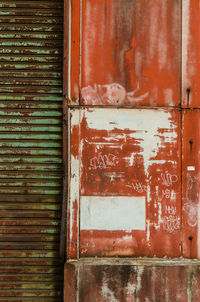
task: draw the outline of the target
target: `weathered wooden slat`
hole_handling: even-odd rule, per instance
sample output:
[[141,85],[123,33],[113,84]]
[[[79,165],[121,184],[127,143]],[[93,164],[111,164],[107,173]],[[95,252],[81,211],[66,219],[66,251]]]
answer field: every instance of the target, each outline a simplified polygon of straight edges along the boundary
[[[5,267],[0,266],[0,274],[5,272],[13,274],[17,273],[20,274],[26,273],[25,274],[29,273],[36,274],[40,273],[41,274],[51,274],[62,273],[62,271],[61,267],[57,266],[59,267],[49,265],[47,266],[23,266],[25,265],[18,266],[15,264],[16,265],[8,266],[3,266]],[[34,235],[33,235],[31,236],[36,236]]]
[[60,194],[62,193],[62,189],[61,188],[56,189],[48,188],[40,188],[24,187],[16,188],[18,187],[13,187],[9,186],[11,187],[0,187],[0,194],[45,194],[49,195],[54,194]]
[[43,172],[23,171],[19,172],[21,173],[19,174],[15,172],[8,172],[4,171],[6,172],[1,172],[1,179],[8,179],[6,178],[13,179],[49,179],[54,179],[52,180],[59,179],[59,181],[62,177],[62,174],[58,172],[49,172],[51,171]]
[[[5,70],[14,69],[18,69],[27,70],[25,69],[32,70],[46,70],[50,71],[52,70],[54,71],[63,69],[61,64],[53,63],[42,63],[44,64],[31,63],[27,64],[23,63],[19,64],[20,63],[15,63],[9,62],[11,63],[0,63],[0,69]],[[9,44],[13,46],[15,46],[16,45],[12,45],[12,42],[0,42],[1,45]],[[33,46],[31,41],[29,46]],[[19,45],[16,46],[21,46],[19,41]],[[21,44],[22,48],[23,46],[23,44]],[[37,42],[33,42],[33,44],[35,43]],[[28,41],[27,44],[29,43]],[[43,43],[45,43],[44,41]],[[46,43],[48,43],[47,41]]]
[[[34,270],[34,268],[39,266],[43,266],[44,268],[50,266],[50,267],[58,265],[59,261],[59,258],[55,257],[56,258],[44,258],[40,257],[32,258],[24,257],[23,262],[23,264],[21,259],[15,257],[11,257],[7,258],[4,259],[0,257],[0,267],[4,266],[11,266],[9,267],[17,266],[21,267],[28,266]],[[58,268],[60,268],[59,265]],[[34,271],[33,272],[34,274]]]
[[0,290],[4,290],[9,289],[14,290],[12,289],[30,290],[37,289],[35,290],[40,290],[42,289],[47,290],[52,289],[50,290],[58,289],[62,287],[62,284],[56,283],[56,285],[53,284],[48,282],[28,282],[23,282],[17,281],[19,282],[13,282],[10,284],[7,282],[0,282]]
[[34,125],[38,124],[45,125],[60,125],[62,122],[60,118],[52,117],[54,118],[48,117],[28,117],[30,116],[24,117],[14,117],[0,116],[0,120],[1,124],[25,124]]
[[62,91],[61,87],[50,87],[52,88],[37,86],[23,86],[19,85],[15,86],[3,86],[3,88],[1,84],[0,89],[0,93],[33,93],[44,94],[42,93],[51,94],[61,94],[62,92]]
[[[5,148],[0,148],[0,155],[12,155],[10,154],[17,155],[38,155],[36,156],[45,155],[50,155],[55,156],[53,155],[60,156],[61,156],[62,152],[62,149],[56,148],[57,149],[51,148],[45,149],[27,148],[23,148],[23,147],[19,149],[8,148],[3,149]],[[46,166],[47,165],[43,165],[44,169]],[[62,168],[57,166],[58,169]],[[42,166],[41,167],[42,169]]]
[[[59,234],[37,234],[31,234],[31,236],[28,234],[1,234],[0,238],[0,242],[3,244],[4,243],[10,243],[10,242],[14,244],[16,241],[16,244],[22,243],[33,244],[40,242],[44,242],[42,243],[49,242],[53,242],[56,244],[58,244],[59,240]],[[0,268],[0,272],[1,274],[1,270]]]
[[61,102],[63,96],[54,94],[56,95],[48,94],[50,95],[40,94],[42,95],[34,94],[23,94],[17,93],[19,94],[13,93],[9,93],[11,94],[0,94],[0,101],[32,101],[57,101]]
[[49,24],[45,25],[47,24],[16,24],[0,23],[0,31],[13,31],[28,32],[26,31],[35,32],[61,32],[62,30],[62,24],[57,24],[53,25]]
[[48,243],[44,243],[40,242],[41,243],[35,242],[30,243],[32,242],[25,243],[19,242],[20,243],[12,242],[0,242],[0,247],[1,251],[8,250],[28,250],[48,250],[54,250],[58,248],[58,243],[51,243],[53,242]]
[[62,24],[62,18],[51,17],[45,18],[43,17],[45,16],[34,16],[36,17],[30,16],[15,16],[11,18],[9,17],[11,16],[1,16],[0,21],[0,23],[15,24]]
[[49,132],[48,137],[44,134],[36,133],[38,132],[32,133],[27,132],[29,133],[16,132],[12,134],[6,132],[4,133],[0,132],[0,140],[5,140],[9,139],[10,140],[14,139],[27,140],[61,140],[62,138],[62,134],[59,133],[55,134],[50,133]]
[[28,9],[26,8],[35,9],[46,9],[48,8],[63,9],[63,2],[61,1],[52,2],[48,1],[47,2],[41,1],[10,1],[6,0],[8,1],[0,1],[0,8],[23,8]]
[[52,17],[54,18],[59,16],[60,18],[58,19],[61,19],[63,14],[61,6],[60,8],[54,8],[48,9],[50,8],[46,8],[40,9],[42,8],[24,7],[11,7],[7,8],[3,7],[0,5],[0,16],[18,16],[16,17],[22,16],[41,17],[48,17],[48,18]]
[[48,126],[42,125],[43,126],[33,125],[19,125],[19,124],[15,126],[15,128],[14,129],[12,124],[0,124],[0,131],[8,131],[15,132],[19,131],[26,132],[24,131],[31,132],[37,132],[41,131],[50,132],[61,132],[62,130],[62,126],[56,125],[51,126],[47,125]]
[[[0,77],[0,85],[20,85],[43,86],[62,86],[62,80],[58,79],[40,79],[16,78],[9,78],[9,77],[5,79]],[[31,104],[34,106],[35,106],[35,104]]]
[[60,225],[60,221],[61,220],[50,217],[41,217],[29,219],[25,217],[21,217],[21,219],[13,218],[1,218],[0,225],[1,226],[27,226],[37,226],[39,221],[40,226],[56,226],[56,227]]
[[12,186],[13,187],[34,187],[51,187],[53,188],[62,186],[62,182],[61,184],[60,180],[54,179],[28,179],[30,178],[26,179],[4,179],[0,178],[0,191],[2,187]]
[[40,173],[42,171],[47,172],[45,171],[51,172],[58,171],[62,171],[62,165],[60,164],[23,164],[17,164],[13,165],[13,164],[8,163],[6,164],[0,164],[0,171],[18,171],[18,172],[23,174],[26,171],[36,171]]
[[[53,164],[57,163],[62,164],[62,162],[61,158],[57,157],[46,157],[48,156],[42,157],[36,157],[38,156],[32,157],[21,157],[15,156],[17,157],[11,156],[13,157],[7,156],[1,156],[0,159],[0,163],[33,163],[31,164],[38,163],[44,163]],[[51,174],[48,172],[49,177],[57,177],[61,174],[59,173],[55,173],[55,172]],[[42,172],[38,174],[41,175],[43,175],[44,174],[46,178],[47,177],[47,173],[45,172],[42,173]],[[7,174],[8,176],[8,173]]]
[[[43,298],[38,297],[37,300],[38,301],[47,302],[45,301],[50,302],[60,302],[60,295],[58,298],[54,297],[41,297]],[[19,302],[17,301],[22,302],[21,297],[1,297],[1,302],[5,302],[12,301]],[[23,297],[23,301],[30,302],[36,302],[35,297],[30,297],[26,298],[28,297]]]
[[[48,32],[44,33],[36,32],[25,32],[14,31],[10,32],[0,32],[0,39],[62,39],[63,37],[62,32]],[[1,18],[1,13],[0,15]],[[0,11],[1,12],[1,8]]]
[[[43,297],[58,297],[58,293],[54,290],[50,291],[51,290],[31,290],[27,291],[23,290],[24,291],[18,290],[19,291],[15,290],[11,291],[12,290],[4,291],[6,290],[1,290],[0,293],[0,297],[14,297],[16,300],[16,297],[23,297],[24,300],[24,297],[36,297],[34,298]],[[61,292],[59,295],[61,299]]]
[[[0,234],[41,234],[39,233],[48,234],[58,234],[59,232],[59,227],[47,227],[35,226],[37,227],[29,226],[23,226],[17,227],[11,226],[1,227],[0,225]],[[8,251],[8,255],[4,255],[7,257],[18,257],[18,254],[19,254],[19,258],[20,257],[40,257],[39,250],[38,253],[26,254],[22,251],[16,255],[11,253],[10,256]],[[54,257],[59,256],[55,254],[51,255],[52,254],[46,256],[49,257]],[[44,254],[41,250],[41,256],[45,256],[45,252]],[[0,257],[4,257],[3,256],[0,250]],[[22,256],[20,256],[20,255],[24,255]]]
[[[12,102],[8,101],[2,101],[0,104],[0,108],[9,109],[15,108],[16,109],[47,109],[51,110],[52,109],[56,109],[57,112],[58,108],[60,111],[62,108],[62,104],[58,102],[40,102],[34,103],[30,101],[16,101]],[[40,127],[40,125],[37,126]],[[1,82],[1,78],[0,80]]]
[[[0,213],[0,218],[6,218],[1,220],[3,221],[9,218],[36,218],[34,217],[41,218],[49,218],[47,219],[54,218],[60,218],[60,212],[58,211],[33,211],[23,210],[23,212],[17,210],[12,212],[7,211],[3,211],[3,213]],[[5,238],[4,237],[4,241],[11,241],[9,240],[5,240]],[[2,238],[0,238],[0,241],[2,241]],[[31,237],[29,241],[33,240],[31,239]],[[59,238],[56,239],[59,240]],[[37,242],[39,240],[38,238]],[[15,239],[14,241],[16,241]],[[45,239],[44,241],[46,241]],[[48,239],[47,241],[49,241]],[[12,240],[13,242],[13,239]]]
[[[39,204],[37,203],[46,205],[47,206],[41,209],[46,210],[60,210],[60,207],[56,208],[54,206],[49,208],[48,207],[49,205],[56,204],[56,206],[60,204],[61,196],[57,195],[53,195],[49,196],[45,195],[26,195],[28,194],[22,195],[18,195],[4,194],[6,195],[1,194],[0,197],[0,205],[2,205],[2,207],[5,203],[7,207],[8,206],[12,203],[11,208],[16,206],[15,210],[20,210],[18,209],[17,208],[17,204],[20,203],[22,207],[23,205],[22,203],[30,204],[34,203],[34,206],[33,210],[38,210],[37,206],[36,208],[35,209],[35,205]],[[31,210],[30,206],[27,210]],[[23,209],[26,210],[26,208]]]
[[[9,274],[7,276],[3,274],[0,274],[0,281],[9,281],[8,277],[9,278],[10,276],[10,281],[23,281],[42,282],[49,282],[57,279],[60,281],[62,276],[59,276],[55,274],[43,274],[39,275],[31,274],[23,274],[19,275]],[[20,257],[24,257],[22,256],[28,257],[25,255],[30,255],[33,257],[37,255],[39,255],[39,251],[32,251],[34,252],[28,251],[24,251],[26,252],[20,251],[11,251],[11,252],[9,255],[9,256],[14,255],[20,255]],[[47,258],[51,258],[51,255],[57,257],[55,256],[59,253],[55,252],[52,252],[42,251],[46,257]],[[1,258],[1,254],[5,254],[6,252],[1,253],[0,251],[0,256]]]
[[[36,79],[41,78],[56,79],[60,79],[61,75],[61,72],[49,71],[22,71],[18,70],[14,71],[10,70],[2,70],[0,74],[0,77],[7,78],[13,77],[16,78],[31,78]],[[0,48],[0,52],[1,54],[1,50]]]
[[4,203],[6,204],[1,203],[0,205],[0,209],[3,210],[36,210],[41,211],[45,210],[58,211],[62,208],[61,207],[59,204],[45,204],[35,203],[26,204],[18,203],[14,204],[14,203],[9,204]]
[[[60,55],[54,55],[50,56],[42,55],[30,55],[22,54],[17,55],[11,54],[13,55],[7,54],[9,55],[2,55],[1,57],[1,61],[4,62],[11,62],[9,61],[16,62],[24,62],[33,63],[31,62],[37,63],[41,63],[46,62],[44,63],[57,62],[61,62],[61,58],[62,59]],[[53,84],[53,83],[46,81],[48,84],[49,85]],[[57,84],[59,85],[62,83],[61,81]],[[8,83],[11,84],[13,83]],[[4,84],[6,84],[5,82]]]
[[14,148],[27,147],[32,148],[30,147],[41,148],[53,148],[62,147],[62,141],[60,141],[60,142],[56,140],[54,142],[53,140],[49,141],[34,140],[31,141],[27,140],[0,140],[0,147],[6,148],[10,148],[10,147]]

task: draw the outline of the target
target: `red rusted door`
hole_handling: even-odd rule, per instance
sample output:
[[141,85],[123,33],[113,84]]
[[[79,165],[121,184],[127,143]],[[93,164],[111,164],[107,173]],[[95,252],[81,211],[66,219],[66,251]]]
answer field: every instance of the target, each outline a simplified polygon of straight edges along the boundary
[[[69,105],[76,105],[76,108],[70,108],[71,140],[71,180],[69,207],[68,258],[95,256],[158,256],[199,258],[198,245],[199,186],[198,163],[199,152],[198,148],[199,110],[193,108],[200,108],[198,67],[199,63],[199,1],[195,0],[158,1],[84,0],[78,4],[72,1],[71,12],[71,40],[69,45],[71,64],[68,68],[70,75],[68,86]],[[191,125],[194,130],[191,136]]]

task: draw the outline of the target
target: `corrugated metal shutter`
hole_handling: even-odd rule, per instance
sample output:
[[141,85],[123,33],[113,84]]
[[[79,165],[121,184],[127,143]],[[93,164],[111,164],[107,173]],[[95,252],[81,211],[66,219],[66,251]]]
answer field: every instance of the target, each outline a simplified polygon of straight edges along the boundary
[[0,301],[62,301],[62,267],[59,263],[59,242],[62,190],[62,83],[63,5],[62,0],[4,0],[0,0]]

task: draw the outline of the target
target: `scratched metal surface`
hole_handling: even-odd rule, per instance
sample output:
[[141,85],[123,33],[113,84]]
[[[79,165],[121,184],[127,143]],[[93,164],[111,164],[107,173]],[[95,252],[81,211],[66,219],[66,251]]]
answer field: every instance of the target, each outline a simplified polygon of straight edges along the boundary
[[[176,257],[180,256],[181,230],[181,183],[180,132],[181,111],[177,110],[163,109],[121,109],[90,108],[86,109],[71,109],[71,181],[70,188],[68,254],[69,258],[76,258],[79,252],[81,257],[96,256],[141,256]],[[79,220],[80,222],[80,235],[79,232]]]
[[187,258],[200,258],[199,225],[199,125],[200,111],[197,109],[192,110],[190,109],[185,109],[183,113],[183,138],[182,171],[183,201],[183,256]]
[[58,252],[59,248],[60,218],[61,212],[62,175],[62,53],[63,1],[43,0],[39,1],[25,0],[0,0],[0,301],[62,301],[62,268],[59,264]]
[[[175,0],[158,1],[154,0],[148,1],[144,0],[140,1],[130,0],[126,1],[120,0],[83,0],[81,3],[82,9],[80,14],[80,1],[72,1],[71,46],[71,104],[79,104],[79,96],[81,93],[81,104],[85,105],[144,106],[177,106],[180,102],[180,63],[181,41],[181,0]],[[81,55],[81,61],[76,59]]]

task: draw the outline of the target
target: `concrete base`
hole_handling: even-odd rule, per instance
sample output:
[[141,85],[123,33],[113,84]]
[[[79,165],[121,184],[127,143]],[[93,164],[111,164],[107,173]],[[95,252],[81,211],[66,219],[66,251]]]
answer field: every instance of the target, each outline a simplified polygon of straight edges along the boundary
[[131,260],[127,259],[84,259],[77,261],[72,261],[65,264],[65,302],[200,302],[200,261],[179,259],[173,260],[147,259]]

